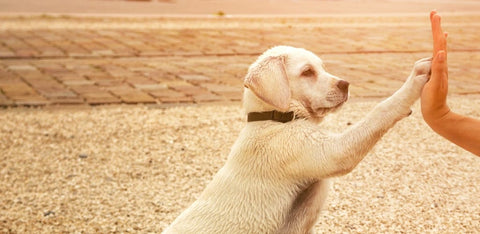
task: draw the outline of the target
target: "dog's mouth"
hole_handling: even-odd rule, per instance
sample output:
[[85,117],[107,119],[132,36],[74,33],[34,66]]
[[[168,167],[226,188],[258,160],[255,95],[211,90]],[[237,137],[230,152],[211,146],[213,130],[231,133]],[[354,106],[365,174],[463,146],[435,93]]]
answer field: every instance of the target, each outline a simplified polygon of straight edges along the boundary
[[328,113],[331,113],[336,111],[342,107],[344,103],[348,100],[348,95],[344,95],[346,96],[341,97],[341,99],[336,101],[334,105],[326,107],[325,106],[315,107],[311,104],[314,104],[308,99],[304,99],[301,103],[302,106],[304,111],[300,111],[295,113],[297,117],[305,119],[309,119],[314,121],[317,122],[321,121]]
[[317,108],[319,111],[324,110],[335,110],[341,107],[348,99],[348,93],[344,94],[340,94],[342,95],[336,94],[332,95],[328,95],[326,99],[326,100],[334,105],[327,107],[323,107]]
[[321,107],[314,109],[312,109],[308,110],[311,116],[312,117],[316,119],[321,119],[324,117],[329,113],[331,113],[335,112],[341,108],[348,99],[348,95],[344,95],[346,96],[339,102],[335,105],[330,107]]
[[334,112],[342,107],[345,102],[346,102],[348,98],[345,98],[345,99],[334,106],[332,107],[321,107],[316,109],[315,111],[316,113],[321,115],[321,117],[325,116],[325,114],[332,112]]

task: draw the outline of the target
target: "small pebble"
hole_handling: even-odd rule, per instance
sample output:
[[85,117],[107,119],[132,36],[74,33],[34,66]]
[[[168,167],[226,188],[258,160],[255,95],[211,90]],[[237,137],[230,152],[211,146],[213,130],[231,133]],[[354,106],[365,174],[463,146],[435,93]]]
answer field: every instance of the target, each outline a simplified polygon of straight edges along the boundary
[[51,215],[55,215],[55,212],[53,211],[46,211],[48,212],[44,212],[44,217],[50,216]]

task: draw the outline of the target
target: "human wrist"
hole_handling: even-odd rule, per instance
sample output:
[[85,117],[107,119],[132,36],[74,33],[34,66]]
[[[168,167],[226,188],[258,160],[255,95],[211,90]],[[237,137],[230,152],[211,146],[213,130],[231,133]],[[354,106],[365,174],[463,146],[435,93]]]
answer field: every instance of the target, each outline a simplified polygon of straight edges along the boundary
[[436,129],[440,128],[452,120],[452,117],[454,114],[450,109],[448,106],[444,105],[443,106],[433,109],[435,110],[423,111],[422,109],[422,114],[426,123],[435,130]]
[[450,111],[450,109],[447,105],[445,101],[441,102],[441,101],[432,102],[426,101],[422,99],[421,107],[421,111],[424,119],[428,121],[435,121],[443,119]]

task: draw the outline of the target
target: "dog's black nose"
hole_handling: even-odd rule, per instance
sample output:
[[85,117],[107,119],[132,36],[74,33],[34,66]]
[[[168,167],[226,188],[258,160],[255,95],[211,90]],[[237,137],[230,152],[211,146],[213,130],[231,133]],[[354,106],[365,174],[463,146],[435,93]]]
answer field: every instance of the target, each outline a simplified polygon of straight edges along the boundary
[[338,87],[340,91],[344,92],[348,92],[349,82],[343,80],[339,80],[341,81],[338,81],[337,86]]

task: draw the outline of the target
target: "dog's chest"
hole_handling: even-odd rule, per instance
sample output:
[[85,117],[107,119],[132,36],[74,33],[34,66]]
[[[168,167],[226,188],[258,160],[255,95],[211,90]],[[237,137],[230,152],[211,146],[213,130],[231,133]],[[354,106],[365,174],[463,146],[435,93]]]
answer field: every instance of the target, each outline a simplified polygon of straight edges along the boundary
[[273,233],[283,221],[287,215],[293,199],[292,197],[294,186],[286,184],[274,183],[271,181],[263,181],[259,179],[232,177],[232,172],[223,167],[203,192],[199,200],[197,200],[191,208],[191,215],[204,219],[200,222],[207,226],[206,231],[214,226],[219,229],[219,233]]

